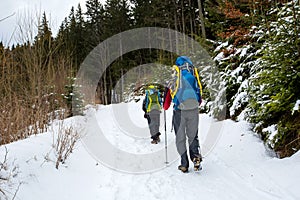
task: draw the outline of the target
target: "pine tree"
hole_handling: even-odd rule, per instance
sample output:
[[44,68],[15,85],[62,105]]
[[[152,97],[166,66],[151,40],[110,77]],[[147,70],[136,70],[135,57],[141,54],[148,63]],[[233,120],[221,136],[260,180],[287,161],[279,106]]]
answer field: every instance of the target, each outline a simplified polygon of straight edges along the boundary
[[52,33],[50,28],[49,27],[48,22],[46,15],[44,11],[42,18],[42,19],[38,28],[38,32],[36,38],[35,36],[35,41],[38,45],[39,44],[43,43],[44,46],[49,46],[53,38],[52,37]]
[[79,3],[76,12],[74,8],[75,7],[72,7],[69,15],[62,23],[59,29],[58,34],[56,40],[56,42],[58,46],[58,51],[63,54],[67,56],[72,58],[73,62],[74,63],[72,63],[75,68],[79,68],[80,65],[88,53],[90,49],[86,47],[88,46],[86,45],[87,41],[87,37],[86,39],[87,32],[85,28],[86,24],[84,20],[83,15],[80,4]]
[[82,62],[89,52],[89,48],[86,47],[86,37],[87,33],[85,29],[85,22],[83,16],[83,15],[80,4],[79,3],[76,11],[75,14],[75,23],[76,21],[75,30],[76,35],[75,33],[74,39],[76,44],[75,48],[76,50],[76,57],[75,55],[76,60],[75,62],[75,66],[79,66]]
[[59,54],[65,56],[70,56],[70,54],[68,46],[69,31],[68,30],[68,20],[66,16],[64,20],[61,24],[58,31],[57,38],[56,36],[55,41],[57,48],[57,54]]
[[85,14],[85,15],[87,19],[85,24],[86,34],[86,45],[91,49],[98,45],[100,42],[104,40],[104,8],[100,1],[98,0],[87,0],[86,5],[87,10]]
[[[263,139],[267,141],[275,151],[280,152],[281,156],[286,156],[292,154],[294,149],[299,149],[299,130],[300,126],[299,124],[300,116],[298,112],[296,114],[292,113],[293,106],[300,96],[299,86],[300,80],[300,61],[299,57],[300,53],[299,48],[300,28],[299,24],[300,11],[300,7],[291,2],[280,9],[277,8],[272,11],[276,12],[278,17],[276,21],[270,22],[266,28],[270,31],[265,33],[266,40],[262,48],[263,55],[257,64],[257,74],[256,78],[252,80],[253,88],[251,91],[251,114],[250,118],[252,122],[257,123],[256,130],[261,134]],[[270,132],[263,129],[272,125],[276,125],[278,134],[274,137],[270,137]],[[296,140],[296,144],[292,142]]]
[[105,30],[104,34],[106,38],[107,38],[116,34],[127,30],[131,28],[132,23],[131,22],[131,16],[129,8],[129,6],[126,0],[107,0],[106,3],[104,16],[105,20],[104,23]]
[[35,40],[34,45],[39,53],[38,54],[39,58],[40,56],[40,63],[41,67],[45,68],[49,62],[50,60],[51,54],[54,53],[50,51],[52,51],[52,47],[53,41],[52,32],[50,28],[49,27],[47,19],[45,12],[44,12],[39,26],[38,27],[38,32],[36,38],[35,36]]

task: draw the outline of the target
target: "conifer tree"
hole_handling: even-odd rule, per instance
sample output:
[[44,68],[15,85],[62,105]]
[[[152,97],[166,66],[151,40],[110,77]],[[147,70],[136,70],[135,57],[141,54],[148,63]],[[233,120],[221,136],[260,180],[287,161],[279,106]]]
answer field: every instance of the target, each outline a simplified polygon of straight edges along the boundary
[[[280,9],[276,8],[272,11],[277,13],[278,18],[264,28],[269,30],[265,36],[266,40],[262,48],[263,56],[258,60],[256,68],[257,73],[256,78],[252,80],[253,87],[250,92],[251,96],[251,107],[250,117],[251,121],[257,124],[256,131],[261,134],[263,139],[267,141],[275,151],[280,152],[281,156],[285,156],[290,154],[294,151],[291,149],[299,149],[300,147],[298,142],[299,138],[299,124],[300,116],[298,110],[295,114],[292,110],[300,95],[299,87],[300,79],[300,68],[299,49],[294,47],[299,47],[300,29],[299,23],[300,11],[300,7],[295,5],[295,3],[291,2]],[[270,136],[270,132],[263,130],[271,125],[275,125],[278,132],[276,136]]]
[[91,49],[98,45],[100,42],[104,40],[104,19],[105,21],[104,14],[104,8],[100,1],[98,0],[87,0],[86,2],[86,6],[87,10],[85,14],[85,15],[87,19],[85,23],[86,34],[85,36],[86,40],[86,45]]
[[106,3],[105,9],[105,13],[104,17],[105,17],[104,25],[105,29],[105,33],[104,33],[106,38],[114,35],[115,34],[122,32],[131,28],[132,23],[131,22],[131,14],[129,8],[129,6],[126,0],[107,0]]
[[86,42],[86,37],[85,22],[84,20],[82,11],[81,6],[79,3],[76,11],[75,14],[75,23],[76,21],[75,29],[75,33],[74,38],[76,45],[75,50],[76,48],[76,57],[75,55],[76,60],[75,62],[76,64],[74,65],[79,67],[79,66],[89,52],[88,50],[89,50],[85,44]]

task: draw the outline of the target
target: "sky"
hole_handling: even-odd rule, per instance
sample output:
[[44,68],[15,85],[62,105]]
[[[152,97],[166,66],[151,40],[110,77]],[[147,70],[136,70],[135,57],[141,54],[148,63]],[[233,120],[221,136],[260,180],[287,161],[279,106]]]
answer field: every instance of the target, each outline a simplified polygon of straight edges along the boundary
[[[0,0],[0,41],[2,41],[5,46],[10,46],[13,44],[21,41],[20,36],[19,38],[20,33],[18,28],[21,23],[22,25],[25,19],[31,19],[26,21],[28,22],[36,19],[45,11],[51,27],[53,33],[56,34],[56,33],[64,18],[68,16],[70,12],[72,6],[77,7],[80,2],[83,11],[85,11],[85,4],[86,0]],[[99,0],[104,4],[105,0]]]

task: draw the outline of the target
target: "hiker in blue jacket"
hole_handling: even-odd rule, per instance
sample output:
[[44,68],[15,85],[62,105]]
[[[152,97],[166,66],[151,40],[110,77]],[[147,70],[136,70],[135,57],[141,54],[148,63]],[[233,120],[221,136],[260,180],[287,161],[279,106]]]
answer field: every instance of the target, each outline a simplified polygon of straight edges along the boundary
[[202,169],[200,162],[202,161],[202,157],[200,153],[200,147],[198,137],[199,112],[198,108],[201,103],[201,99],[202,87],[199,78],[198,72],[189,58],[185,56],[181,56],[176,59],[174,67],[176,75],[169,85],[166,89],[165,94],[163,107],[165,111],[170,107],[171,101],[174,103],[173,112],[173,124],[175,132],[176,138],[176,147],[178,152],[181,157],[181,163],[178,167],[178,169],[185,173],[188,172],[189,165],[189,161],[187,153],[186,142],[186,137],[188,138],[189,150],[190,159],[191,159],[194,165],[194,170],[197,171]]

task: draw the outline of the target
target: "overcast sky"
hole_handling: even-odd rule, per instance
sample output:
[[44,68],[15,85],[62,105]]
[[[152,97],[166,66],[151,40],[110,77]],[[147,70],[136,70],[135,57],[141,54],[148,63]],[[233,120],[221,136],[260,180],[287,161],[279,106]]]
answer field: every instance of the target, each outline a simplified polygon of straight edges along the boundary
[[[85,11],[85,4],[86,0],[0,0],[0,39],[4,44],[6,46],[11,45],[17,41],[21,42],[20,41],[18,25],[20,25],[21,21],[27,18],[33,20],[37,19],[37,13],[41,13],[45,11],[50,22],[50,26],[54,35],[64,19],[64,18],[68,16],[73,5],[76,9],[79,3],[80,3],[83,10]],[[105,2],[105,0],[101,0],[101,2]],[[32,17],[25,17],[29,15]],[[11,17],[4,19],[9,16]]]

